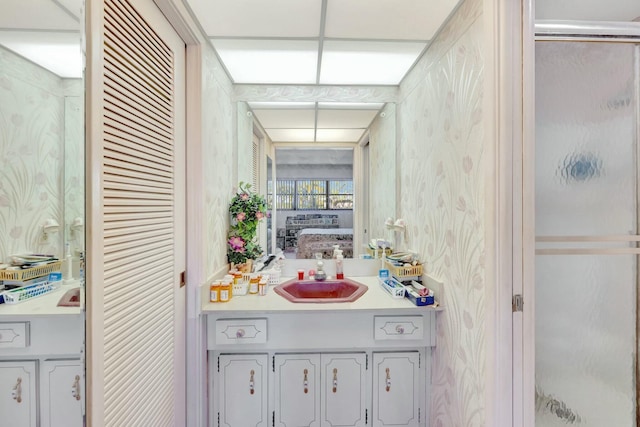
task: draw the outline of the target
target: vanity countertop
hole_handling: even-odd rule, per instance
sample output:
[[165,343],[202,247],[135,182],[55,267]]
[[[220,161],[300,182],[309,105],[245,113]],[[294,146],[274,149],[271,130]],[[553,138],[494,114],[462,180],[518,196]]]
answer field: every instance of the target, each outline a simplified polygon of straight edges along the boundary
[[[317,312],[322,311],[365,310],[377,311],[382,310],[433,311],[441,311],[442,307],[425,306],[417,307],[405,298],[392,298],[380,285],[377,277],[368,276],[366,277],[348,277],[352,280],[364,284],[368,287],[367,292],[354,302],[328,303],[294,303],[287,300],[275,292],[272,285],[265,296],[249,294],[242,296],[234,296],[229,302],[221,303],[209,303],[208,286],[202,288],[202,314],[230,312],[261,312],[265,313],[286,312],[299,312],[304,311]],[[292,278],[283,278],[282,282]]]
[[[71,285],[64,285],[59,288],[47,294],[39,296],[27,301],[21,302],[17,304],[0,304],[0,319],[6,316],[14,318],[19,317],[49,316],[72,315],[78,315],[82,312],[82,307],[61,307],[57,306],[58,302],[67,291],[72,289],[77,286]],[[81,292],[81,302],[84,299],[82,291]]]

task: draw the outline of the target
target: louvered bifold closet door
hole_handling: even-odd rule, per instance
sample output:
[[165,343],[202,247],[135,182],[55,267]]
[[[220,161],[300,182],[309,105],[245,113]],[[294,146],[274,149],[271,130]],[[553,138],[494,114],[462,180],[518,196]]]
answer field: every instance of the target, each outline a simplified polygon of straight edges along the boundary
[[140,8],[143,2],[120,0],[104,0],[103,35],[102,177],[103,240],[104,274],[103,280],[104,318],[104,426],[177,426],[174,413],[175,382],[174,355],[175,227],[174,69],[176,65],[174,53],[148,22]]

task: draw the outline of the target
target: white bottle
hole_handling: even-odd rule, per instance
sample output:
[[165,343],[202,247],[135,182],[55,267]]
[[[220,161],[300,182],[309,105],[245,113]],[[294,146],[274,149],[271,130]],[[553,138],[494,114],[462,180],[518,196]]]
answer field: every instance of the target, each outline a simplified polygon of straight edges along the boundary
[[70,284],[74,281],[73,276],[73,261],[70,248],[70,244],[66,242],[66,254],[64,264],[64,279],[63,283],[66,285]]
[[343,263],[344,257],[342,253],[342,250],[337,250],[336,259],[336,279],[340,280],[344,279]]

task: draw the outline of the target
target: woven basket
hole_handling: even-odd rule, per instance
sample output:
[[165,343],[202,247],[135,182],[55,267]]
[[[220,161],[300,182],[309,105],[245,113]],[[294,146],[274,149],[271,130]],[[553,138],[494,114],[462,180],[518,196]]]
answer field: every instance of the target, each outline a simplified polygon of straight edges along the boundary
[[58,261],[51,263],[31,268],[18,270],[0,270],[0,280],[24,281],[47,275],[52,272],[60,272],[62,261]]
[[388,261],[386,263],[387,268],[390,272],[391,275],[399,279],[410,277],[422,276],[423,272],[423,265],[419,264],[414,266],[412,265],[407,267],[403,266],[396,266]]

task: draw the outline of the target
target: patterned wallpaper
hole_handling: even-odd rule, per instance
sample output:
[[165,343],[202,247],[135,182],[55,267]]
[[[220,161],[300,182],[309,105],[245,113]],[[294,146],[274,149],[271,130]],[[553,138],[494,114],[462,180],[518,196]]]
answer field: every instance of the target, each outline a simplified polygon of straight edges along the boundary
[[[42,225],[48,218],[52,218],[64,225],[63,202],[64,198],[63,185],[65,106],[65,94],[77,95],[77,84],[68,82],[6,50],[0,48],[0,259],[4,260],[7,255],[28,251],[62,255],[64,231],[54,235],[46,242],[42,240]],[[70,122],[78,121],[71,117]]]
[[370,238],[389,238],[390,235],[384,224],[387,218],[396,218],[396,104],[391,103],[386,105],[382,112],[385,116],[378,115],[370,127],[369,142],[369,223],[368,230]]
[[215,54],[210,46],[203,46],[202,70],[203,74],[202,88],[203,128],[202,134],[203,146],[203,164],[205,188],[205,228],[204,245],[206,265],[204,278],[208,278],[227,263],[226,256],[226,236],[229,224],[228,205],[237,184],[233,167],[236,126],[234,113],[236,106],[232,99],[232,87]]
[[485,227],[485,172],[483,164],[485,153],[483,149],[483,73],[481,0],[466,0],[401,86],[401,100],[397,106],[399,141],[400,213],[409,226],[409,247],[417,249],[427,260],[427,272],[445,283],[440,297],[445,309],[438,317],[438,344],[434,353],[432,380],[431,427],[485,426],[485,403],[484,392],[486,356],[484,331],[486,282],[484,269]]

